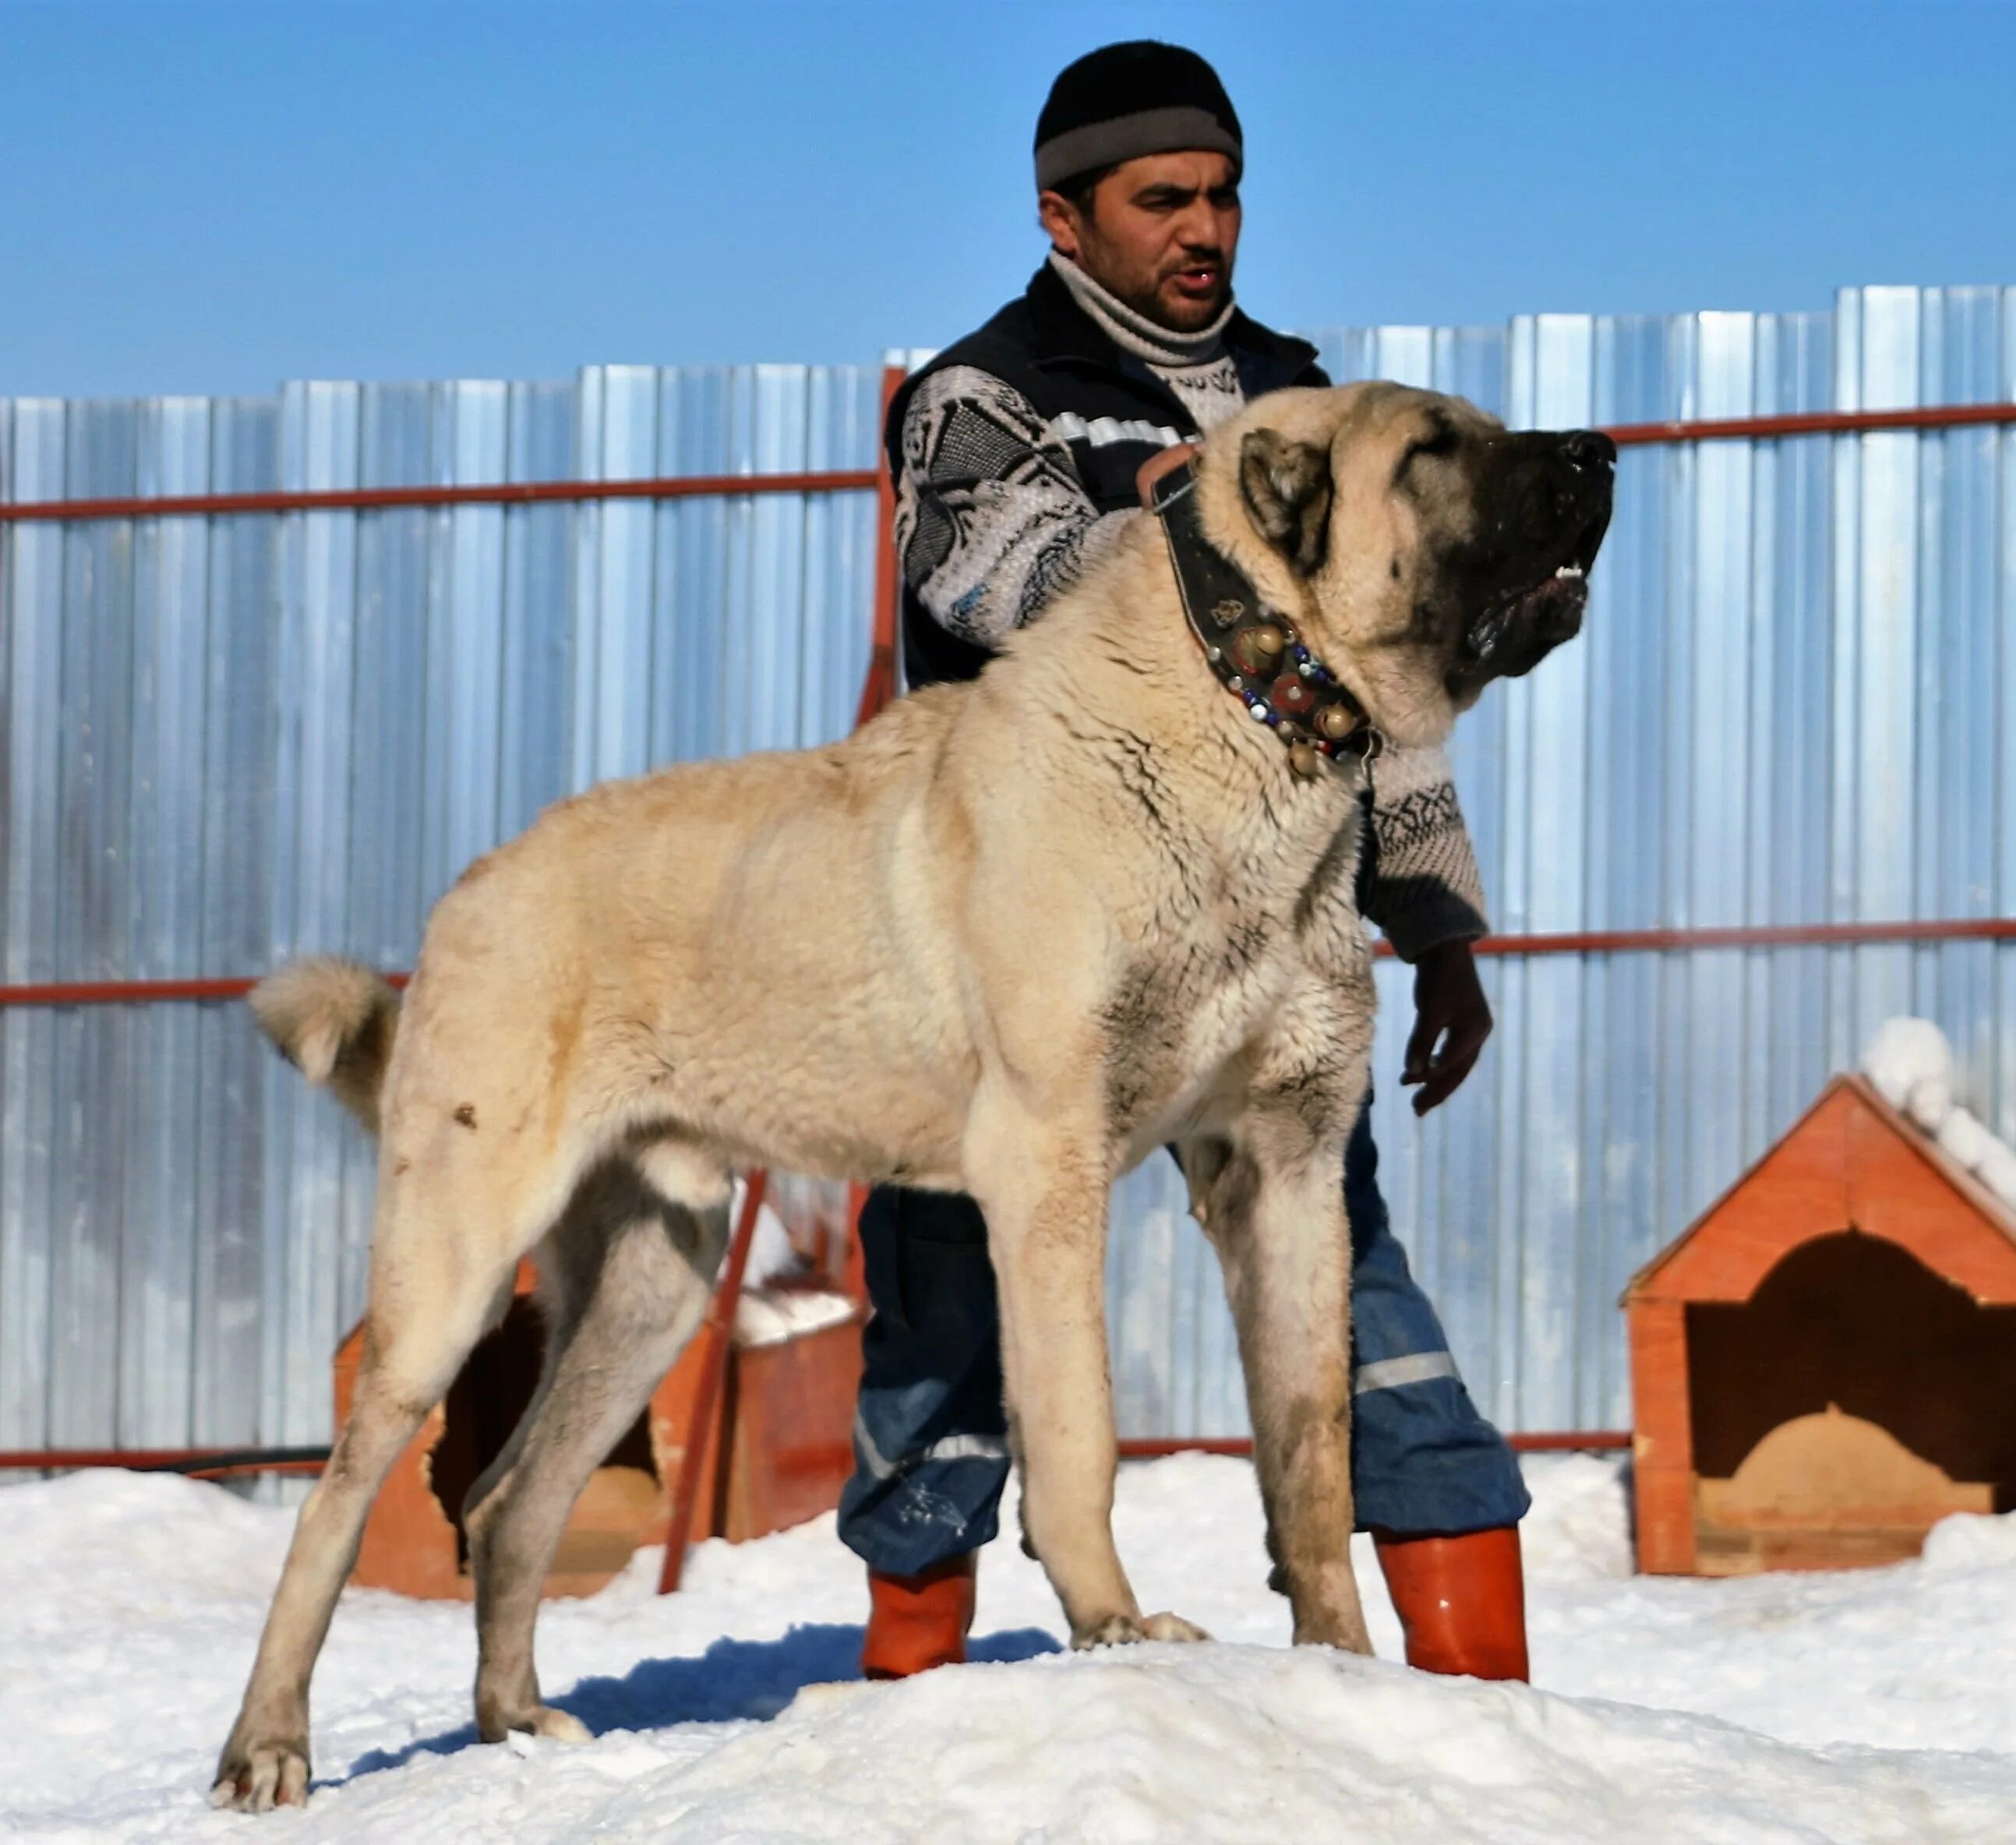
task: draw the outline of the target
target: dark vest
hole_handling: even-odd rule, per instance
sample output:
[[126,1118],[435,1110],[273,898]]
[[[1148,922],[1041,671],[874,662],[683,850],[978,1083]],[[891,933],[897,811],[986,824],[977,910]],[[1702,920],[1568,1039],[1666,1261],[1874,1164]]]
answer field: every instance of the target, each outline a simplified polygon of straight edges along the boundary
[[[1071,416],[1068,445],[1080,480],[1100,513],[1136,507],[1135,475],[1142,463],[1161,448],[1200,434],[1179,397],[1139,358],[1120,349],[1078,305],[1063,282],[1046,264],[1035,275],[1024,295],[1005,306],[981,328],[941,352],[903,385],[891,403],[884,437],[891,470],[901,466],[901,429],[912,394],[923,377],[951,366],[971,366],[1002,380],[1028,401],[1047,424]],[[1235,311],[1223,336],[1248,401],[1285,386],[1328,384],[1309,343],[1272,332]],[[902,598],[903,671],[909,686],[976,678],[992,655],[949,631],[932,617],[906,584]]]

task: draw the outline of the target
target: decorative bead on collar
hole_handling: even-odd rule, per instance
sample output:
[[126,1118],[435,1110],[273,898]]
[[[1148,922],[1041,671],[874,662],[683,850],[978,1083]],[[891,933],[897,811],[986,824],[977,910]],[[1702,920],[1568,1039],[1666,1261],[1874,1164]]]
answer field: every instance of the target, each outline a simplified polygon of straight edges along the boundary
[[1357,700],[1299,638],[1285,617],[1268,608],[1250,580],[1208,541],[1202,531],[1196,502],[1197,473],[1193,462],[1161,477],[1151,490],[1152,507],[1165,531],[1186,617],[1215,677],[1245,705],[1250,717],[1268,725],[1288,750],[1291,765],[1301,776],[1314,777],[1325,758],[1348,756],[1370,761],[1381,753],[1384,739]]

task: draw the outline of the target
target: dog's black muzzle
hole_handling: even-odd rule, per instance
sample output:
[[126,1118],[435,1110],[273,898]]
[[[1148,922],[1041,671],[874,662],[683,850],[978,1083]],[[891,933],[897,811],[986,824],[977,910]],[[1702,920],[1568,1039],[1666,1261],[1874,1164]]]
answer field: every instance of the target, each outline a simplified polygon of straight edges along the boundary
[[1449,685],[1453,693],[1473,692],[1492,678],[1523,676],[1557,646],[1579,633],[1587,601],[1587,577],[1611,519],[1616,448],[1611,438],[1597,430],[1510,434],[1492,444],[1492,490],[1485,495],[1487,547],[1499,552],[1487,574],[1496,589],[1477,597],[1483,608],[1465,629]]

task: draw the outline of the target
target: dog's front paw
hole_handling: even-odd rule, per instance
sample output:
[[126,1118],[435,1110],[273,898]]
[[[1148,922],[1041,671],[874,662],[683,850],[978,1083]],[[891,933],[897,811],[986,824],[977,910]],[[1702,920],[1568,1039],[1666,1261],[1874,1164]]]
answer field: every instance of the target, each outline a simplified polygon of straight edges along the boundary
[[311,1775],[306,1735],[251,1739],[234,1735],[221,1757],[209,1800],[213,1807],[250,1813],[265,1813],[278,1806],[304,1806]]
[[535,1735],[571,1745],[587,1743],[594,1740],[592,1732],[580,1720],[567,1712],[541,1704],[531,1713],[527,1721],[515,1727],[528,1729]]
[[1208,1641],[1210,1636],[1202,1629],[1174,1613],[1161,1613],[1148,1617],[1121,1614],[1108,1617],[1073,1633],[1073,1649],[1078,1649],[1150,1642],[1193,1642]]
[[581,1721],[567,1712],[541,1703],[533,1703],[515,1709],[502,1710],[480,1707],[477,1728],[481,1740],[491,1743],[504,1741],[513,1733],[521,1733],[569,1744],[586,1743],[593,1740],[592,1733]]

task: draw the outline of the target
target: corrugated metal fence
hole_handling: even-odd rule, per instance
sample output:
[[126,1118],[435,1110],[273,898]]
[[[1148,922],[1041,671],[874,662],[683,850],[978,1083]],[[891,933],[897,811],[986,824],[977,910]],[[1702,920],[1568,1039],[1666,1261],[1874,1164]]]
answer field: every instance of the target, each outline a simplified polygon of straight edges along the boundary
[[[409,966],[427,906],[468,859],[570,789],[663,761],[830,738],[847,728],[867,658],[875,502],[859,493],[0,525],[5,983],[250,973],[311,949]],[[1494,689],[1460,733],[1454,753],[1498,928],[1514,932],[2016,915],[2016,434],[2003,428],[1631,450],[1584,639],[1528,681]],[[1417,1128],[1393,1083],[1409,1009],[1405,969],[1384,966],[1380,1119],[1391,1207],[1481,1401],[1512,1428],[1618,1426],[1629,1417],[1616,1296],[1625,1274],[1736,1175],[1890,1012],[1928,1012],[1953,1037],[1972,1095],[2000,1133],[2016,1134],[2016,947],[1970,944],[1560,956],[1488,964],[1499,1034],[1466,1090]],[[360,1299],[370,1190],[369,1149],[256,1043],[240,1005],[0,1008],[0,1446],[311,1442],[329,1433],[328,1352]],[[845,469],[873,465],[877,372],[767,366],[728,371],[595,367],[571,385],[293,386],[276,401],[0,401],[0,500]],[[2016,290],[1849,291],[1831,315],[1522,318],[1503,332],[1380,329],[1324,342],[1337,376],[1384,375],[1458,390],[1524,424],[1602,423],[2016,398]],[[1123,1185],[1111,1259],[1122,1424],[1136,1434],[1237,1433],[1244,1412],[1215,1272],[1161,1161]]]

